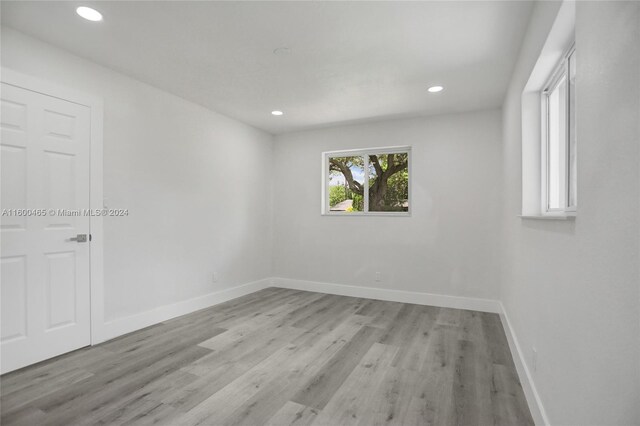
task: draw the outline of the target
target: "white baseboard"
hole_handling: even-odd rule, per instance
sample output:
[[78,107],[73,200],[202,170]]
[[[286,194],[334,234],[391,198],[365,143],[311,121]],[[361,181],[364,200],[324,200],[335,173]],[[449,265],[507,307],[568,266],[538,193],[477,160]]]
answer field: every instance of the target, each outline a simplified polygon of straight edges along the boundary
[[101,339],[102,342],[179,316],[187,314],[231,300],[269,287],[270,282],[269,278],[252,282],[169,305],[163,306],[138,314],[105,322]]
[[501,313],[501,306],[498,300],[463,297],[426,293],[348,285],[300,280],[274,277],[270,280],[271,286],[339,295],[415,304],[427,305],[450,308],[462,309],[494,313]]
[[500,301],[500,316],[512,355],[522,386],[531,414],[537,426],[548,425],[550,424],[545,410],[539,395],[537,391],[531,374],[525,361],[524,355],[521,349],[504,307]]
[[100,339],[93,344],[102,342],[170,319],[237,298],[266,288],[270,286],[326,293],[340,295],[419,304],[496,313],[502,313],[500,302],[495,300],[442,295],[426,293],[346,285],[280,278],[267,278],[234,287],[177,303],[160,307],[134,315],[105,322],[101,328]]

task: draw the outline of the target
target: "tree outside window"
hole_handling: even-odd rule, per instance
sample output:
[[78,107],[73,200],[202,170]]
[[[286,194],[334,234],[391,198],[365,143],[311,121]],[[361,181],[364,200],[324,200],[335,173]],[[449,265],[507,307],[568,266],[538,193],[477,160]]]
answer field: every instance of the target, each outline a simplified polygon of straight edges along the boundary
[[398,152],[379,152],[369,153],[365,151],[356,155],[344,155],[340,153],[331,153],[327,155],[328,179],[326,183],[326,188],[330,213],[373,212],[395,212],[400,213],[409,211],[409,150]]

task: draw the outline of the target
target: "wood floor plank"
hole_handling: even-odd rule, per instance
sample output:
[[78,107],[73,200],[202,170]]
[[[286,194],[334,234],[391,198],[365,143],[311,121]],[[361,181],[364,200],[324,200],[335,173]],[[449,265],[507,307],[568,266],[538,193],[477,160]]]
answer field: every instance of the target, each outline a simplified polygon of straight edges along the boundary
[[179,369],[168,374],[157,378],[146,385],[131,393],[130,396],[134,398],[140,396],[152,401],[162,402],[166,400],[171,400],[175,399],[177,390],[195,383],[199,378],[194,375]]
[[64,389],[95,375],[83,369],[76,369],[74,370],[62,370],[60,374],[47,374],[45,379],[40,377],[32,381],[25,381],[25,386],[16,391],[2,395],[1,403],[3,411],[9,413],[29,404],[47,395],[53,394],[60,390]]
[[454,424],[529,425],[533,424],[499,316],[495,314],[271,288],[149,327],[94,347],[85,348],[0,377],[0,422],[4,425],[152,425],[339,425],[381,425]]
[[180,425],[181,423],[182,412],[166,404],[160,404],[147,411],[142,411],[138,413],[122,423],[122,426],[145,426],[149,425],[164,426],[173,426]]
[[526,399],[519,380],[513,369],[499,364],[494,364],[492,370],[491,391],[492,409],[496,423],[505,425],[510,424],[516,424],[526,426],[535,424],[526,404]]
[[61,377],[67,374],[75,375],[74,371],[80,369],[85,369],[90,365],[101,362],[113,356],[113,354],[99,347],[88,347],[48,360],[33,365],[1,376],[2,390],[2,397],[23,389],[27,387],[46,382],[56,382],[58,377]]
[[353,317],[356,311],[360,309],[365,299],[357,298],[345,297],[341,303],[337,303],[329,309],[325,317],[318,321],[317,321],[315,326],[311,327],[311,329],[319,332],[330,331],[332,330],[349,318]]
[[405,333],[406,340],[402,341],[396,340],[399,349],[392,366],[415,371],[420,371],[423,365],[426,361],[427,353],[426,349],[429,345],[437,319],[439,309],[430,307],[421,307],[417,320],[416,325],[408,329]]
[[455,424],[487,424],[489,420],[480,418],[480,412],[479,399],[476,392],[477,389],[475,385],[476,363],[474,362],[475,350],[473,342],[462,340],[458,340],[458,354],[455,365],[455,370],[453,391],[454,403],[454,416],[453,420]]
[[332,319],[333,314],[339,311],[345,307],[351,302],[349,298],[343,298],[339,296],[331,295],[327,295],[319,300],[315,303],[306,307],[306,309],[302,312],[303,314],[302,318],[292,324],[292,326],[309,330],[312,329],[328,320]]
[[[79,405],[78,401],[87,398],[97,392],[102,392],[106,389],[117,389],[117,385],[124,384],[134,387],[141,387],[147,384],[149,380],[144,383],[140,380],[147,377],[141,374],[146,373],[152,376],[148,379],[153,379],[154,369],[163,369],[167,364],[170,368],[174,366],[180,368],[184,365],[195,361],[210,352],[210,350],[195,346],[201,340],[201,336],[185,336],[183,340],[177,340],[162,347],[151,346],[143,351],[119,356],[112,359],[98,370],[95,375],[76,384],[76,385],[39,399],[33,404],[47,412],[64,405]],[[224,330],[211,328],[208,335],[218,334]],[[183,356],[187,356],[188,362],[183,361]]]
[[459,328],[449,325],[435,324],[426,351],[425,362],[421,370],[421,380],[410,406],[409,411],[414,418],[418,418],[422,424],[432,424],[439,425],[452,424],[455,412],[454,407],[453,389],[455,370],[455,365],[458,347]]
[[484,328],[483,327],[484,317],[481,313],[473,311],[463,310],[460,314],[460,334],[459,338],[462,340],[471,341],[477,344],[482,344],[485,348],[487,345]]
[[371,409],[375,393],[384,377],[388,368],[396,355],[398,347],[375,343],[337,391],[313,423],[315,425],[354,425],[359,423]]
[[304,292],[306,293],[305,297],[301,297],[299,302],[294,307],[277,325],[289,325],[293,326],[293,324],[309,316],[310,314],[310,310],[314,309],[331,295],[320,293]]
[[136,361],[144,359],[149,356],[156,356],[164,352],[169,352],[175,349],[198,344],[215,336],[223,333],[228,330],[217,327],[213,327],[209,324],[193,324],[193,326],[185,330],[167,331],[161,330],[151,339],[147,339],[145,343],[138,342],[121,351],[115,352],[115,356],[106,359],[99,363],[87,366],[86,369],[95,373],[116,368],[130,360]]
[[507,366],[511,368],[515,368],[510,352],[506,336],[498,315],[489,313],[481,313],[483,330],[487,347],[489,347],[491,359],[493,363]]
[[[111,352],[119,353],[131,350],[136,344],[148,339],[152,340],[161,335],[177,330],[187,330],[195,325],[205,323],[210,325],[215,323],[217,328],[221,328],[219,324],[226,319],[239,316],[241,312],[248,314],[254,313],[265,304],[279,303],[279,295],[288,295],[289,290],[281,289],[266,289],[210,308],[206,308],[187,315],[172,319],[114,339],[98,346]],[[253,309],[246,307],[255,307]]]
[[[227,424],[256,424],[273,415],[295,392],[296,386],[300,386],[315,374],[322,366],[345,346],[358,332],[362,326],[346,320],[333,330],[319,338],[311,332],[306,339],[300,339],[272,355],[189,412],[187,424],[201,424],[209,422]],[[240,393],[247,399],[241,400],[235,397]],[[210,410],[212,406],[219,407],[215,413]]]
[[357,314],[371,317],[370,326],[386,329],[390,328],[391,325],[404,304],[397,302],[392,302],[376,300],[367,300],[363,306],[355,313]]
[[[127,422],[136,417],[143,416],[157,408],[161,403],[157,401],[145,399],[141,394],[129,400],[124,403],[113,406],[111,405],[102,410],[92,413],[92,418],[91,422],[98,425],[107,425],[122,424]],[[86,419],[81,417],[76,419],[71,423],[80,426],[86,423]]]
[[321,410],[322,410],[327,403],[369,349],[379,337],[383,333],[381,329],[366,326],[361,328],[345,346],[340,349],[304,386],[292,399],[294,402]]
[[48,423],[47,415],[43,411],[33,407],[24,407],[21,409],[8,413],[3,413],[1,424],[6,425],[31,426],[35,425],[46,424]]
[[220,335],[220,339],[209,339],[199,345],[210,349],[211,353],[190,365],[185,367],[185,370],[199,376],[205,376],[213,369],[224,367],[230,368],[233,364],[244,363],[251,363],[255,360],[260,360],[281,348],[305,331],[291,327],[282,327],[272,330],[258,329],[245,333],[225,333]]
[[208,344],[215,351],[183,369],[199,376],[197,380],[181,388],[177,388],[175,393],[162,401],[180,409],[187,411],[201,403],[217,392],[225,387],[276,352],[284,348],[295,336],[302,334],[304,330],[288,328],[292,331],[276,335],[262,332],[255,335],[250,335],[248,340],[230,346],[226,351]]
[[282,406],[282,408],[264,424],[268,426],[308,426],[312,424],[319,412],[319,410],[290,401],[289,401]]
[[[472,380],[467,381],[467,387],[473,387],[475,390],[475,394],[477,410],[477,417],[484,423],[491,423],[494,419],[494,413],[492,409],[491,389],[492,383],[492,371],[491,350],[484,335],[484,331],[482,327],[483,317],[478,312],[468,311],[462,311],[462,318],[460,338],[459,341],[466,342],[464,341],[472,342],[473,346],[473,355],[467,362],[474,364],[474,374]],[[504,344],[507,344],[506,339]]]
[[131,374],[119,377],[111,381],[96,383],[90,383],[89,386],[83,387],[81,392],[62,393],[57,399],[47,400],[41,405],[36,401],[36,405],[44,411],[53,424],[68,424],[74,422],[89,422],[94,412],[108,410],[110,405],[113,409],[119,406],[125,401],[136,398],[136,391],[157,379],[178,369],[182,366],[194,361],[210,351],[197,346],[190,346],[179,351]]
[[416,414],[411,412],[412,405],[411,404],[413,398],[418,392],[419,386],[421,381],[427,378],[414,371],[390,366],[386,370],[385,376],[381,381],[378,387],[373,394],[368,411],[364,412],[358,423],[364,425],[386,425],[403,424],[410,425],[427,424],[425,421],[426,417],[422,417]]
[[260,319],[271,318],[272,322],[299,306],[304,304],[308,299],[313,300],[313,297],[305,293],[299,294],[301,292],[291,291],[293,292],[283,294],[278,297],[260,301],[252,306],[251,304],[244,307],[240,310],[234,310],[230,316],[217,322],[219,326],[225,328],[232,328],[237,325],[245,325],[252,321],[257,323]]
[[382,337],[379,342],[380,343],[399,347],[418,333],[423,314],[419,305],[405,304],[401,308],[391,324]]

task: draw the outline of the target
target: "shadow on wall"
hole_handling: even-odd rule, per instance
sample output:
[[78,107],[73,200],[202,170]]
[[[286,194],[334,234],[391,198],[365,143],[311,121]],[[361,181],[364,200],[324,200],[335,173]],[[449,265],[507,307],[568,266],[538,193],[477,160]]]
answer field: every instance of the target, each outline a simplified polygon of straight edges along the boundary
[[567,220],[522,220],[522,227],[533,230],[555,234],[576,235],[576,219],[569,219]]

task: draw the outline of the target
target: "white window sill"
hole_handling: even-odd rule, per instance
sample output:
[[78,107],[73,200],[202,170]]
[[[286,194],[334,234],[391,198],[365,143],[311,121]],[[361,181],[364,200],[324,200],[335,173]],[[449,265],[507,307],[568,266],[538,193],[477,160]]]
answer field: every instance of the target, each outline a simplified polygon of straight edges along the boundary
[[334,212],[336,213],[330,212],[332,213],[321,213],[322,216],[348,217],[352,216],[356,216],[385,217],[411,217],[411,213],[405,212],[371,212],[367,213],[359,212],[348,212],[350,213]]
[[519,215],[520,219],[535,220],[559,220],[563,221],[570,220],[575,220],[576,216],[575,214],[558,214],[554,215]]

